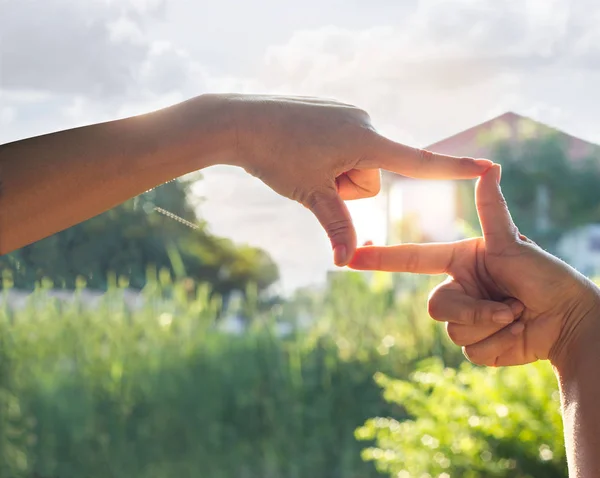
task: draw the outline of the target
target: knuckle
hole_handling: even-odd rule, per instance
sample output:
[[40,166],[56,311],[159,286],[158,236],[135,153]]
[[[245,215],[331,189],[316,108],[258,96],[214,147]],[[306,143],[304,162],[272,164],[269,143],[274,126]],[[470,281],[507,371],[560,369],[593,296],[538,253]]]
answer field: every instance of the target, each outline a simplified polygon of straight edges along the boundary
[[315,210],[319,208],[322,203],[326,200],[326,195],[318,190],[314,190],[307,192],[296,190],[294,191],[297,196],[297,200],[305,206],[311,210]]
[[482,325],[490,321],[492,313],[488,308],[482,305],[477,305],[472,310],[466,311],[469,313],[465,313],[465,318],[469,324],[474,325]]
[[420,166],[420,167],[425,168],[429,167],[429,165],[433,162],[434,158],[434,154],[430,151],[423,149],[417,149],[417,153]]
[[302,188],[298,187],[294,187],[289,197],[291,199],[300,203],[306,207],[312,209],[310,202],[311,200],[311,195],[306,193]]
[[475,165],[475,164],[472,158],[462,157],[458,157],[460,158],[453,159],[453,163],[456,167],[457,169],[461,170],[465,170],[472,169]]
[[373,269],[378,270],[382,269],[382,258],[381,251],[376,249],[375,249],[370,252],[372,253],[371,254],[370,261],[373,267]]
[[469,307],[464,307],[460,309],[458,320],[461,324],[466,325],[473,325],[477,323],[478,311]]
[[442,156],[429,150],[416,148],[418,161],[421,167],[424,168],[432,167],[435,163],[440,165],[437,167],[444,165],[449,169],[460,171],[472,170],[474,166],[473,158],[461,157]]
[[368,123],[370,123],[371,119],[369,114],[365,109],[355,106],[351,105],[351,107],[354,111],[354,112],[361,122]]
[[370,119],[367,115],[360,123],[358,130],[353,131],[353,137],[352,141],[358,146],[360,152],[359,154],[360,162],[368,161],[369,152],[377,143],[380,138],[378,134],[370,123]]
[[347,220],[343,219],[341,220],[336,220],[329,223],[326,227],[326,231],[330,237],[337,237],[345,235],[351,230],[351,224]]
[[507,211],[508,211],[508,207],[506,201],[503,197],[499,197],[485,200],[480,202],[480,207],[487,208],[492,208],[496,210],[499,208],[501,208]]
[[524,244],[530,244],[528,245],[538,246],[538,244],[534,241],[529,238],[517,230],[516,233],[519,241]]
[[404,268],[406,273],[414,273],[419,270],[419,255],[416,250],[413,248],[409,250],[407,255],[405,264]]

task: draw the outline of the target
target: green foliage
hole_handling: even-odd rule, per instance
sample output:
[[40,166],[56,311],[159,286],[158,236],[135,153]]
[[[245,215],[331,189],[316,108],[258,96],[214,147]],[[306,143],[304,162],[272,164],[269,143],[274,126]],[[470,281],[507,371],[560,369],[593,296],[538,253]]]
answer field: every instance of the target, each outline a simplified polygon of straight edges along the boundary
[[426,315],[426,306],[429,290],[438,285],[441,279],[437,277],[426,278],[403,275],[395,276],[378,272],[371,274],[370,280],[366,280],[365,274],[357,272],[341,272],[333,275],[320,307],[312,311],[312,315],[319,318],[312,332],[335,338],[341,357],[356,357],[364,361],[386,360],[391,370],[397,373],[406,374],[416,361],[433,353],[443,358],[447,363],[458,364],[463,358],[457,349],[451,345],[442,329]]
[[154,210],[159,207],[195,224],[197,220],[188,190],[192,182],[179,180],[167,183],[87,221],[0,258],[0,270],[12,270],[15,287],[31,289],[43,278],[51,280],[56,287],[75,288],[78,277],[85,278],[89,288],[104,289],[108,288],[107,277],[111,274],[126,277],[131,287],[139,289],[146,284],[146,269],[151,265],[159,269],[168,268],[174,277],[182,278],[187,276],[197,281],[210,283],[216,292],[226,296],[232,290],[245,290],[249,283],[255,283],[262,291],[278,279],[278,269],[266,252],[250,247],[237,247],[231,241],[212,236],[202,222],[195,230]]
[[[107,476],[134,478],[196,477],[239,478],[365,478],[381,476],[371,462],[361,460],[362,443],[356,440],[353,432],[372,416],[392,416],[398,421],[375,419],[357,432],[360,438],[376,439],[380,451],[365,452],[387,474],[409,468],[417,477],[446,473],[453,476],[554,477],[562,468],[560,423],[556,414],[555,385],[547,368],[539,367],[497,371],[466,366],[456,373],[463,356],[445,337],[442,325],[429,319],[425,311],[427,292],[438,280],[376,274],[342,273],[333,275],[325,292],[300,291],[295,299],[263,311],[256,301],[256,289],[250,287],[242,311],[253,318],[245,334],[225,334],[215,320],[221,302],[206,284],[192,289],[189,281],[172,283],[169,272],[149,275],[141,308],[130,310],[114,277],[103,301],[92,309],[79,300],[58,303],[39,286],[23,309],[13,310],[0,303],[0,478],[103,478]],[[555,454],[547,461],[539,459],[542,444]],[[440,452],[451,460],[449,469],[439,466]],[[298,319],[305,315],[319,318],[307,326]],[[277,332],[284,321],[292,326],[288,334]],[[458,437],[460,448],[451,455],[453,439]],[[418,370],[409,380],[392,381],[385,376],[407,378]],[[385,401],[373,377],[386,389]],[[433,354],[437,361],[419,364]],[[4,294],[8,294],[10,280],[6,277]]]
[[[79,477],[260,477],[376,477],[375,469],[360,459],[360,445],[354,439],[353,430],[372,415],[391,412],[371,378],[378,369],[393,372],[393,364],[403,364],[403,350],[393,347],[366,360],[346,354],[343,359],[336,338],[312,329],[282,338],[276,331],[276,322],[283,316],[275,311],[262,314],[252,303],[247,305],[249,314],[256,314],[246,334],[234,335],[221,332],[213,317],[221,304],[205,285],[191,295],[188,284],[172,284],[167,273],[150,281],[144,290],[146,301],[142,309],[130,311],[125,305],[121,288],[111,288],[97,309],[90,309],[79,302],[62,303],[48,297],[43,289],[36,290],[23,310],[0,312],[0,322],[12,344],[10,363],[4,356],[2,361],[12,372],[3,389],[9,391],[20,413],[12,417],[24,438],[8,432],[2,436],[11,448],[4,454],[13,457],[11,472],[0,476]],[[358,294],[353,300],[356,320],[370,300],[370,288],[364,283],[352,291]],[[338,302],[318,307],[320,312],[341,317]],[[388,331],[382,330],[372,338],[379,345]],[[354,274],[347,279],[356,286],[360,282]],[[363,341],[363,348],[374,348],[374,344]],[[394,308],[397,317],[402,309]]]
[[[597,186],[600,180],[599,157],[577,160],[570,159],[565,145],[557,135],[548,135],[539,139],[524,141],[517,150],[505,143],[498,144],[494,159],[503,164],[503,188],[511,208],[511,212],[525,235],[529,235],[543,246],[552,249],[563,233],[582,225],[600,221],[600,190]],[[545,188],[549,198],[545,211],[538,206],[540,188]],[[549,222],[547,230],[541,230],[536,225],[539,214],[547,214]]]
[[21,477],[28,469],[27,454],[25,450],[32,444],[35,437],[31,432],[32,420],[27,418],[21,407],[19,384],[15,378],[13,367],[16,361],[14,344],[9,333],[10,329],[4,321],[0,325],[0,477]]
[[[574,160],[570,158],[563,137],[553,133],[546,133],[535,137],[523,138],[519,142],[503,141],[492,141],[494,151],[491,158],[502,165],[502,188],[513,217],[521,232],[546,249],[552,251],[560,238],[565,232],[586,224],[600,222],[600,190],[597,186],[600,181],[600,152],[588,158]],[[459,187],[459,202],[463,216],[474,228],[479,229],[478,220],[473,204],[473,185],[469,183],[462,183]],[[539,223],[541,218],[547,218],[547,225]],[[547,205],[541,197],[544,192],[547,196]]]
[[[404,478],[419,477],[463,478],[496,477],[516,478],[567,477],[558,391],[553,373],[547,363],[504,369],[489,369],[463,364],[458,370],[444,367],[438,359],[429,359],[421,364],[408,380],[393,380],[381,374],[376,375],[377,382],[383,387],[386,400],[398,406],[400,420],[392,418],[374,418],[356,431],[357,438],[364,440],[375,440],[376,446],[363,450],[363,458],[375,462],[378,469],[389,476]],[[402,420],[406,413],[410,416],[410,420]]]

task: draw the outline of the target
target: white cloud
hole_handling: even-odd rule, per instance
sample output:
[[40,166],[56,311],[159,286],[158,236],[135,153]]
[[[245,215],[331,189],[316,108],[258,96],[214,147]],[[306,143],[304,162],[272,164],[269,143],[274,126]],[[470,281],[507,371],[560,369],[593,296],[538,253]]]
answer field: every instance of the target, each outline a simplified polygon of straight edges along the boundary
[[600,5],[591,0],[572,2],[568,0],[511,0],[500,2],[493,0],[421,0],[413,12],[396,25],[354,29],[331,26],[295,32],[287,42],[268,49],[253,89],[260,91],[335,97],[361,106],[370,112],[378,128],[400,140],[425,144],[510,109],[523,111],[559,97],[567,89],[559,88],[558,96],[549,93],[542,75],[565,78],[565,71],[572,78],[582,71],[587,75],[595,71],[598,65],[595,59],[598,42],[591,41],[598,32],[590,18],[600,14]]
[[13,122],[16,116],[16,112],[15,108],[9,107],[1,107],[0,110],[0,125],[8,125],[8,124]]
[[147,90],[161,94],[188,87],[197,81],[196,65],[184,52],[175,48],[158,49],[157,40],[150,37],[147,32],[164,6],[164,2],[132,0],[113,1],[95,0],[80,2],[69,0],[47,0],[43,2],[23,1],[14,2],[0,14],[0,64],[2,68],[0,89],[7,90],[23,89],[63,95],[81,95],[101,101],[129,99]]
[[145,37],[140,25],[125,16],[121,16],[115,20],[108,22],[106,26],[109,36],[109,40],[114,43],[132,43],[143,44],[145,41]]
[[124,8],[128,10],[143,14],[154,13],[163,13],[166,6],[166,0],[91,0],[115,7]]

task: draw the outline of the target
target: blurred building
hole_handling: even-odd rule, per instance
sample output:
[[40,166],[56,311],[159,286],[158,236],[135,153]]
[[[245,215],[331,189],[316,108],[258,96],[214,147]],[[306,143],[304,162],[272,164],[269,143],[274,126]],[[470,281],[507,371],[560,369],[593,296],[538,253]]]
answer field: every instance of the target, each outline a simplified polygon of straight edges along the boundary
[[600,277],[600,224],[590,224],[571,231],[563,236],[558,243],[557,251],[558,255],[582,273],[590,277]]
[[[384,193],[386,197],[386,235],[388,243],[420,241],[449,241],[465,237],[464,226],[467,212],[463,210],[465,202],[471,199],[461,196],[458,181],[431,181],[414,179],[386,172],[384,176]],[[494,152],[498,141],[516,147],[525,140],[539,138],[551,134],[560,139],[569,159],[575,161],[592,156],[600,151],[600,146],[573,136],[534,120],[508,111],[497,117],[425,147],[428,150],[455,156],[465,156],[494,159]],[[561,239],[560,248],[562,257],[587,274],[600,274],[600,225],[591,225],[568,233]],[[545,208],[548,203],[548,193],[542,187],[537,191],[539,213],[536,218],[540,230],[547,226]]]

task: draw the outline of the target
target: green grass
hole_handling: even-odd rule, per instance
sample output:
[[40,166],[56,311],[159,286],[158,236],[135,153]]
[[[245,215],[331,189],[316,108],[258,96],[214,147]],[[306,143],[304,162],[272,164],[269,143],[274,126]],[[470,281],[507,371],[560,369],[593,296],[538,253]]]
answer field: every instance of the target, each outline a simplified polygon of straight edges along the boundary
[[[194,477],[227,478],[366,478],[380,476],[373,463],[361,459],[361,450],[370,444],[355,440],[355,430],[372,417],[414,418],[414,412],[396,401],[386,401],[372,377],[379,372],[406,380],[422,358],[436,354],[446,367],[460,365],[463,355],[446,340],[442,327],[426,317],[425,302],[432,281],[402,282],[398,288],[406,292],[396,295],[380,274],[368,282],[361,274],[344,274],[334,280],[324,295],[306,295],[263,314],[255,304],[246,304],[244,310],[252,312],[252,325],[246,334],[232,335],[219,331],[215,321],[220,305],[204,286],[191,295],[183,284],[172,284],[166,276],[151,282],[145,290],[146,301],[142,310],[128,311],[118,287],[113,287],[99,308],[91,311],[77,303],[65,305],[49,299],[42,288],[34,293],[26,308],[15,312],[0,308],[0,477],[86,478],[107,477],[148,478]],[[274,332],[276,321],[294,321],[303,312],[319,318],[313,325],[282,338]],[[432,411],[424,408],[422,419]]]

